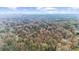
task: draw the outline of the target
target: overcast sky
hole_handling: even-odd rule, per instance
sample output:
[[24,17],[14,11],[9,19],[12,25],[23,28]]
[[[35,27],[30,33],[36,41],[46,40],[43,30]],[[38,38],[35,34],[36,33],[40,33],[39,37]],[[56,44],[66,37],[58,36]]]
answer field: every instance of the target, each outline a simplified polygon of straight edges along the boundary
[[2,7],[6,6],[7,7],[24,7],[22,6],[27,7],[50,7],[48,6],[53,7],[61,7],[59,6],[64,7],[79,7],[79,0],[0,0],[0,7],[4,6]]

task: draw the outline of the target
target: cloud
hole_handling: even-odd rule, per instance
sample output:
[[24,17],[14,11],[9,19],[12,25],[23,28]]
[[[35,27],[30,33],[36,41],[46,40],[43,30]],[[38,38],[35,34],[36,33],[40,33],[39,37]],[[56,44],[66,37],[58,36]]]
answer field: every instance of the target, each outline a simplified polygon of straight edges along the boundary
[[8,9],[12,10],[16,10],[18,8],[16,7],[8,7]]
[[79,14],[79,8],[73,7],[27,7],[29,8],[25,7],[9,7],[7,8],[5,9],[4,7],[1,12],[4,10],[6,11],[6,10],[7,9],[7,11],[11,12],[26,13],[35,14],[75,14],[73,13],[77,14],[75,13]]
[[36,9],[43,12],[50,14],[57,13],[58,12],[56,8],[52,7],[37,7]]
[[79,7],[71,7],[71,9],[76,10],[78,10],[79,12]]
[[55,12],[55,14],[59,12],[57,11],[47,11],[48,14],[54,14]]
[[41,11],[45,10],[44,11],[52,10],[56,10],[56,8],[52,7],[37,7],[37,10],[43,10]]
[[79,13],[79,7],[57,7],[59,8],[55,7],[39,7],[36,9],[46,13],[51,14],[70,14]]
[[58,9],[59,8],[51,7],[37,7],[36,9],[44,12],[48,14],[57,14],[60,13],[58,14],[67,13],[66,11]]
[[62,11],[47,11],[48,14],[66,14],[70,12]]

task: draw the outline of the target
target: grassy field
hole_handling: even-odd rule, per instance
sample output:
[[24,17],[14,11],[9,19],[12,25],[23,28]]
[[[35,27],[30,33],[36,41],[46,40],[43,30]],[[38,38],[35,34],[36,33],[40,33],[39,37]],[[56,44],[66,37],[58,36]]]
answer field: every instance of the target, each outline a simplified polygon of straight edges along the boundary
[[74,48],[74,51],[79,51],[79,48]]

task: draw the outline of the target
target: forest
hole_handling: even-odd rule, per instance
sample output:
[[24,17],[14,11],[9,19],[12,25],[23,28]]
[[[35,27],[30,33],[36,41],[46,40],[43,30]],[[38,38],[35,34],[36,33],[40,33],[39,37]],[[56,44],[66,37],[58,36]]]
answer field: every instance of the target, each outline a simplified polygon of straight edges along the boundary
[[[11,21],[8,19],[6,20],[8,20],[7,22],[4,18],[0,24],[0,50],[3,51],[72,51],[76,50],[75,51],[79,50],[78,45],[79,45],[79,41],[78,34],[79,36],[78,27],[78,20],[59,20],[50,22],[43,20],[30,20],[32,21],[23,19],[20,21],[21,20]],[[15,19],[19,19],[17,18],[12,18]]]

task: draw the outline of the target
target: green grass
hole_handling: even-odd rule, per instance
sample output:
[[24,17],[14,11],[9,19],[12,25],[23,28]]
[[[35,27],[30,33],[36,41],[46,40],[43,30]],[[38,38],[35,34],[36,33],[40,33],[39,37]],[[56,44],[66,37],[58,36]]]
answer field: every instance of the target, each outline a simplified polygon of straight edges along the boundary
[[79,51],[79,48],[75,48],[74,51]]

